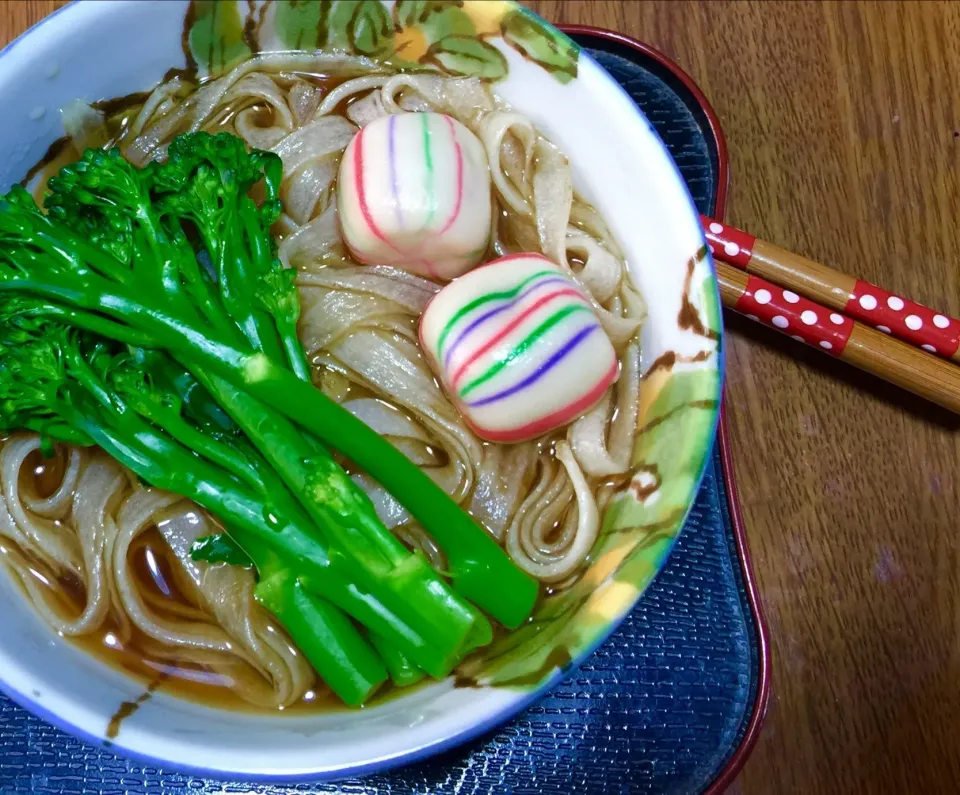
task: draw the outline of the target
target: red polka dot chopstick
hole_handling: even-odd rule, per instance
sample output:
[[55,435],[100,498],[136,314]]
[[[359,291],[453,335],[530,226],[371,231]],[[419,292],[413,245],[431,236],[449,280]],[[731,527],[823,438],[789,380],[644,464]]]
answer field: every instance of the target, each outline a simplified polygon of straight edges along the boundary
[[807,297],[849,317],[933,354],[960,362],[960,321],[902,297],[890,293],[879,287],[793,253],[708,217],[700,216],[711,253],[718,259]]
[[[791,284],[792,289],[744,272],[721,260],[715,260],[721,297],[725,306],[829,354],[960,414],[960,367],[882,332],[854,320],[850,316],[799,294],[799,285]],[[724,256],[731,257],[732,246]]]

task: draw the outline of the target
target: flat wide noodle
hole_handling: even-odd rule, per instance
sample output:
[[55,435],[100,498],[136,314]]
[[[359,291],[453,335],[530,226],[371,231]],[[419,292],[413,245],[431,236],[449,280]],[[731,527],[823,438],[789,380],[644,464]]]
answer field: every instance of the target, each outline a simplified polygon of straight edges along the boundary
[[78,539],[74,536],[60,533],[58,521],[30,510],[29,503],[37,501],[28,473],[24,472],[24,464],[29,456],[40,449],[40,439],[33,435],[19,435],[11,438],[4,446],[0,458],[0,475],[2,479],[5,512],[9,518],[4,534],[16,541],[23,539],[25,551],[55,564],[56,570],[79,578],[83,573],[82,552]]
[[[507,531],[507,548],[514,560],[542,581],[549,583],[565,581],[583,564],[598,535],[599,527],[599,514],[594,495],[566,442],[557,442],[556,458],[563,467],[557,467],[551,462],[543,467],[539,482],[520,508]],[[575,506],[571,505],[571,497],[575,498]]]
[[568,432],[568,440],[575,456],[586,475],[595,478],[602,478],[627,472],[630,467],[638,413],[638,404],[636,398],[640,385],[640,366],[638,345],[630,344],[622,357],[620,378],[617,384],[612,386],[599,404],[571,425]]
[[[213,565],[191,561],[189,553],[193,541],[218,529],[198,508],[174,495],[137,486],[127,471],[101,453],[69,448],[62,481],[48,497],[37,496],[25,461],[41,446],[36,434],[17,434],[0,445],[0,475],[4,485],[0,508],[1,562],[21,586],[41,617],[58,633],[73,636],[115,634],[114,642],[127,643],[133,628],[148,639],[149,653],[160,659],[201,664],[230,684],[241,698],[259,706],[275,708],[298,702],[314,683],[314,673],[283,632],[253,599],[254,578],[249,571],[223,564]],[[140,535],[156,526],[168,546],[163,553],[180,593],[189,599],[188,603],[165,599],[139,577],[130,557]],[[62,583],[70,581],[69,592],[82,600],[79,604],[67,596]]]

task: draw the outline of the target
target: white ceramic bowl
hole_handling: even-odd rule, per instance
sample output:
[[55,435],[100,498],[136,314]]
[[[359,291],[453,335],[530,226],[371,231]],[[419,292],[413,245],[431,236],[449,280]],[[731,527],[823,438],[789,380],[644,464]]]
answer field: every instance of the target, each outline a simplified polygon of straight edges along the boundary
[[[424,41],[448,57],[433,60],[448,72],[483,70],[501,97],[526,114],[571,157],[578,190],[602,212],[625,251],[637,283],[649,302],[650,316],[642,335],[644,371],[633,484],[607,513],[603,528],[619,530],[598,541],[590,570],[576,588],[539,609],[547,631],[525,633],[517,649],[492,653],[480,688],[456,689],[448,680],[363,711],[290,718],[221,712],[158,693],[128,720],[113,743],[105,739],[108,721],[121,702],[141,696],[144,686],[106,667],[47,630],[6,577],[0,583],[4,607],[0,630],[0,687],[21,705],[84,739],[136,758],[205,775],[283,781],[355,775],[418,759],[480,734],[517,713],[580,661],[611,633],[662,566],[692,502],[713,441],[720,394],[720,313],[715,280],[694,206],[674,164],[646,118],[601,67],[550,26],[509,3],[469,0],[459,13],[474,24],[477,57],[460,58],[445,43],[432,41],[438,28],[414,21],[376,45],[389,51],[395,40],[420,41],[421,51],[405,49],[406,56],[427,58]],[[18,181],[62,132],[58,109],[77,97],[92,101],[150,88],[170,67],[184,65],[181,32],[188,3],[179,0],[74,3],[53,14],[0,53],[0,97],[6,117],[0,133],[0,189]],[[328,41],[354,47],[355,30],[329,30]],[[229,0],[220,1],[221,34],[231,36]],[[261,38],[283,41],[284,30],[261,31]],[[242,1],[234,8],[241,23],[248,6]]]

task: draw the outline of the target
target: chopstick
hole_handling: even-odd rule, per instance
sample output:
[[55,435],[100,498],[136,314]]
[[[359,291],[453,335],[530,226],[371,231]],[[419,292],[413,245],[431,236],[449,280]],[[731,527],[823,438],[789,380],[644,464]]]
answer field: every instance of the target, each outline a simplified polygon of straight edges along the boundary
[[902,297],[888,292],[882,288],[786,250],[743,231],[705,216],[700,216],[710,250],[714,257],[824,305],[837,312],[938,356],[960,363],[960,321]]
[[773,283],[739,270],[721,261],[715,261],[722,303],[735,311],[849,363],[863,370],[960,414],[960,367],[855,321],[849,317]]

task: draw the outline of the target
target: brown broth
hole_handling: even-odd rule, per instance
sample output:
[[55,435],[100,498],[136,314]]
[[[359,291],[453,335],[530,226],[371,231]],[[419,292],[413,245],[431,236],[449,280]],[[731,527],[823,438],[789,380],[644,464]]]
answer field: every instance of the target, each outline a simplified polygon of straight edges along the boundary
[[40,450],[35,450],[26,457],[22,470],[32,478],[30,492],[35,494],[41,499],[45,499],[54,494],[62,482],[65,471],[67,459],[65,448],[61,445],[55,445],[53,457],[45,457]]
[[[111,667],[132,676],[148,687],[160,680],[159,689],[165,693],[213,707],[251,713],[272,713],[276,710],[250,704],[241,698],[231,687],[235,677],[248,678],[258,675],[247,663],[239,659],[225,666],[218,665],[216,670],[194,662],[158,656],[152,652],[159,644],[133,626],[122,627],[112,618],[99,632],[71,640],[77,645]],[[145,538],[131,551],[131,563],[142,592],[149,591],[152,595],[150,608],[167,620],[184,622],[192,612],[199,618],[204,612],[178,587],[164,548],[165,543],[157,530],[152,528],[143,534]],[[318,683],[301,701],[283,710],[285,714],[300,714],[344,708],[335,696]],[[72,592],[78,606],[83,604],[83,588]]]
[[[111,667],[131,676],[151,688],[195,702],[219,708],[252,713],[271,713],[275,711],[247,703],[231,689],[231,670],[212,670],[200,664],[158,656],[149,650],[158,643],[133,626],[123,627],[112,614],[98,632],[69,639],[72,643]],[[130,564],[142,592],[151,595],[151,609],[167,619],[185,621],[184,616],[205,616],[204,611],[178,586],[165,542],[157,529],[151,528],[140,535],[131,550]],[[72,575],[55,574],[43,563],[18,547],[15,553],[28,563],[32,575],[54,598],[65,616],[80,616],[86,601],[85,585]],[[41,498],[51,495],[61,483],[66,462],[65,450],[58,445],[54,456],[45,459],[38,450],[29,455],[23,468],[26,489]],[[318,682],[299,702],[283,710],[285,714],[301,714],[345,709],[336,697]],[[256,674],[247,663],[238,659],[231,669],[235,675],[249,677]],[[0,555],[10,555],[5,545],[0,545]]]
[[175,606],[192,606],[192,602],[178,585],[173,567],[164,549],[165,543],[157,528],[150,528],[139,537],[131,549],[129,563],[142,587],[152,592],[159,599],[171,601],[171,609]]

